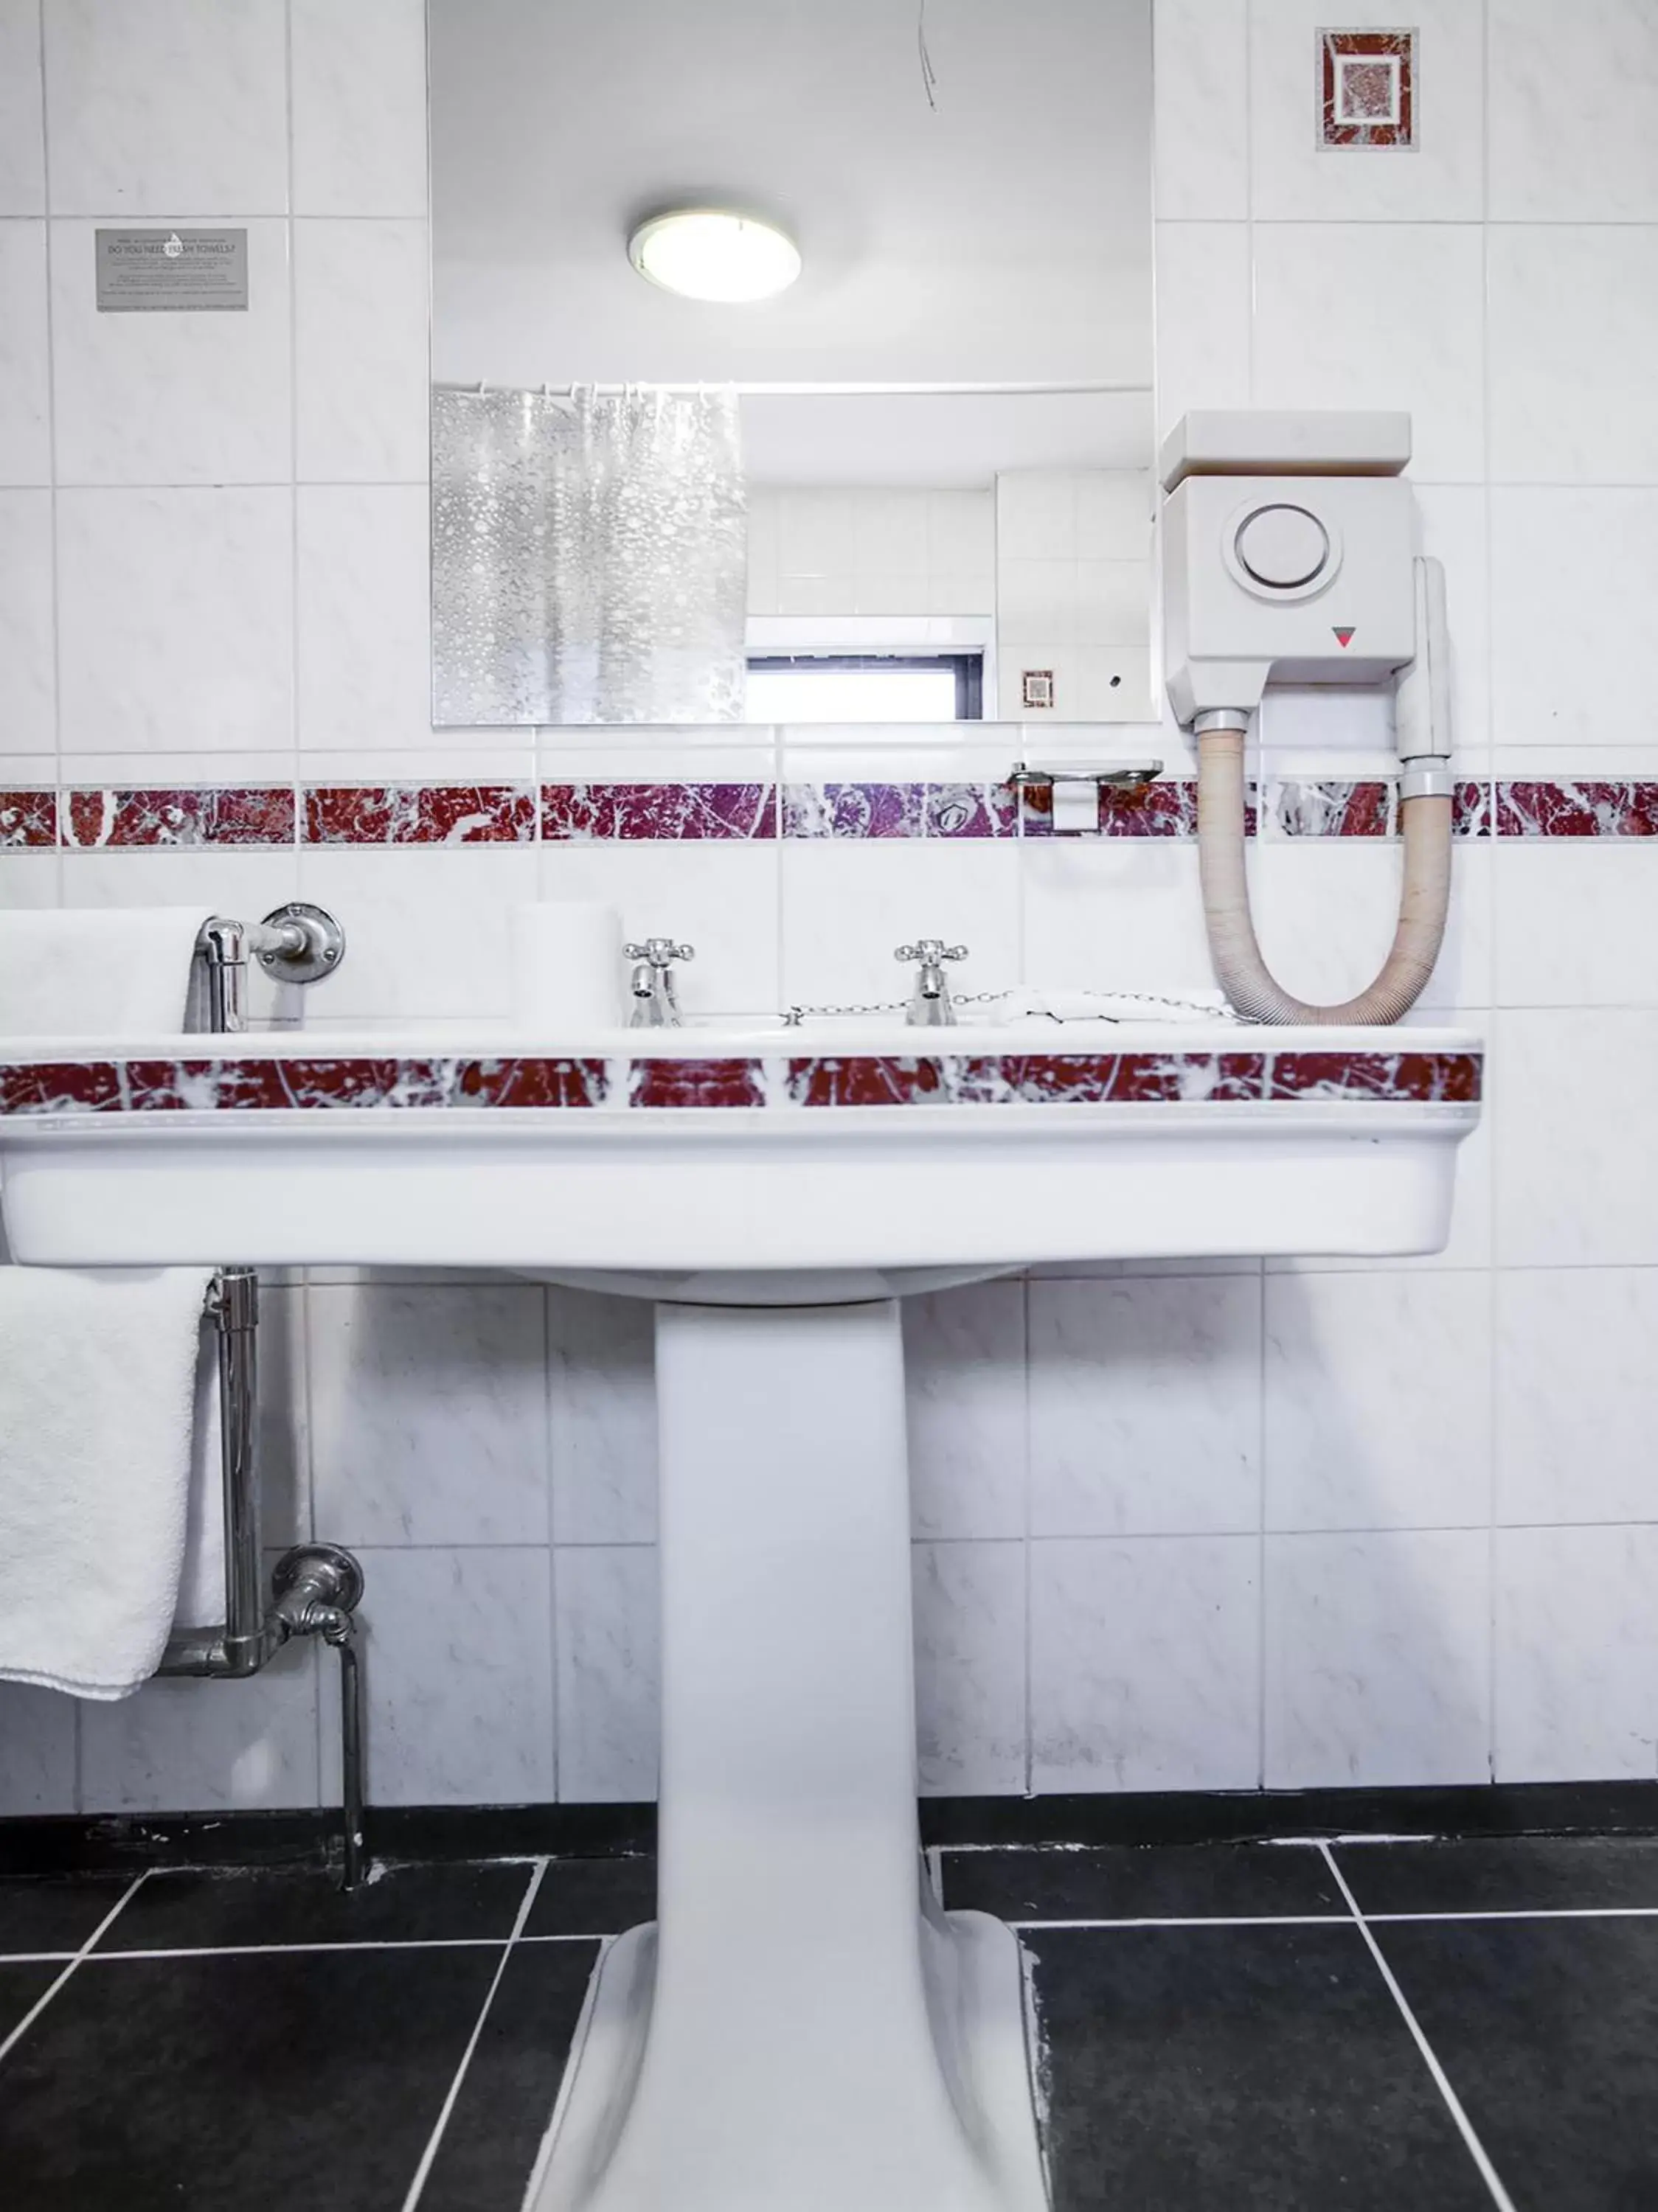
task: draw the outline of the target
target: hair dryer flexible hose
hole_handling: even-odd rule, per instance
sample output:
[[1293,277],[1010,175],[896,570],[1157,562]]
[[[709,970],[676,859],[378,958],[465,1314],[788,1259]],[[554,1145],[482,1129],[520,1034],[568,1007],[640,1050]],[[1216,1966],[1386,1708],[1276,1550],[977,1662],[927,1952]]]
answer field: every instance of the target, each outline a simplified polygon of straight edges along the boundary
[[1368,988],[1344,1003],[1317,1006],[1283,991],[1263,960],[1252,919],[1245,866],[1244,738],[1241,731],[1216,729],[1200,733],[1198,823],[1200,878],[1208,940],[1217,980],[1235,1012],[1250,1021],[1292,1025],[1392,1025],[1415,1003],[1429,978],[1442,942],[1448,904],[1452,836],[1452,800],[1442,796],[1408,797],[1401,802],[1404,880],[1399,917],[1392,948],[1379,975]]

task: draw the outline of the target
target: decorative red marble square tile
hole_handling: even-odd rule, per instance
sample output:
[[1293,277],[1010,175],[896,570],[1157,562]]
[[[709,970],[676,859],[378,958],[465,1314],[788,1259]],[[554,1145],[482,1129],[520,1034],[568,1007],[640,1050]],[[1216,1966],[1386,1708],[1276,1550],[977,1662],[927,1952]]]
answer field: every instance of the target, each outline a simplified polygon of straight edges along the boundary
[[56,793],[50,789],[0,791],[0,851],[52,848],[56,843]]
[[1325,148],[1412,148],[1416,143],[1415,32],[1408,29],[1348,30],[1321,27],[1316,33],[1320,144]]

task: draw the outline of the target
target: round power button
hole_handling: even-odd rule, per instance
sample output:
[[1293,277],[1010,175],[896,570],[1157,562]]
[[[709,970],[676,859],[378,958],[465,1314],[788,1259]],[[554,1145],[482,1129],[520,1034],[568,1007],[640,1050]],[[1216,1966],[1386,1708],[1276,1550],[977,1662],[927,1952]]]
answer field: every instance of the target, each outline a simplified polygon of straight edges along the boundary
[[1246,516],[1237,528],[1234,543],[1237,557],[1246,574],[1255,581],[1276,591],[1297,590],[1313,582],[1325,568],[1332,552],[1329,535],[1317,516],[1303,507],[1288,503],[1277,503],[1259,507]]

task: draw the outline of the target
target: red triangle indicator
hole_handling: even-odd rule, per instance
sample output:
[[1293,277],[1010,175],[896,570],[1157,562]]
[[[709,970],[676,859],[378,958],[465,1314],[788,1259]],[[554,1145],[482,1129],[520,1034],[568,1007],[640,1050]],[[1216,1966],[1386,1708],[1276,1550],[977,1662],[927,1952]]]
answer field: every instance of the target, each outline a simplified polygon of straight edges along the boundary
[[1344,648],[1349,645],[1355,633],[1354,627],[1335,627],[1332,630],[1339,646]]

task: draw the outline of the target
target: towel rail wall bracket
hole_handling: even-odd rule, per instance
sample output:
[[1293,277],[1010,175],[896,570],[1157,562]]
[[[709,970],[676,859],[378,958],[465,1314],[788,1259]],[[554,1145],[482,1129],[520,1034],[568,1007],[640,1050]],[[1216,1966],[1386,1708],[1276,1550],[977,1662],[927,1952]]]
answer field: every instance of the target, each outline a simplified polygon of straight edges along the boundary
[[257,1273],[247,1267],[217,1270],[209,1288],[205,1309],[216,1330],[225,1558],[225,1620],[222,1626],[178,1629],[169,1638],[158,1674],[236,1680],[258,1674],[283,1646],[296,1637],[318,1636],[338,1652],[340,1665],[343,1841],[341,1881],[348,1891],[362,1881],[365,1864],[361,1665],[355,1616],[364,1587],[362,1566],[350,1551],[315,1540],[289,1549],[273,1571],[268,1601],[263,1585],[257,1422],[259,1288]]
[[255,926],[218,915],[201,926],[195,953],[204,972],[205,990],[204,1027],[210,1033],[241,1033],[246,1027],[247,976],[251,956],[276,982],[307,986],[337,972],[345,955],[345,935],[340,922],[327,909],[307,902],[295,901],[277,908]]

